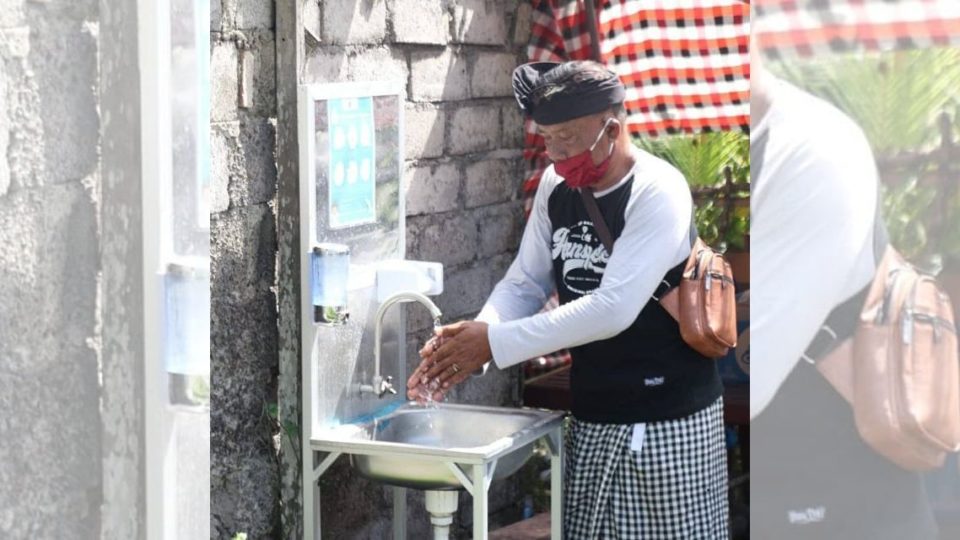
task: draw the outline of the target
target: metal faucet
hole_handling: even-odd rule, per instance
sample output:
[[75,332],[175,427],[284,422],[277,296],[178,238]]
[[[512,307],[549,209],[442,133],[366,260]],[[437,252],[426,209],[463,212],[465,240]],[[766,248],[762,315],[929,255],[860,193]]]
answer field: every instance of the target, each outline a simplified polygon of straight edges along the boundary
[[374,348],[375,368],[372,384],[360,384],[360,393],[375,393],[380,399],[388,392],[395,395],[397,391],[393,388],[392,376],[383,378],[381,374],[381,348],[383,319],[387,310],[396,303],[407,301],[417,301],[428,308],[434,320],[434,324],[438,325],[442,314],[438,307],[426,296],[416,292],[411,291],[407,292],[400,292],[392,295],[382,302],[375,316],[375,339]]

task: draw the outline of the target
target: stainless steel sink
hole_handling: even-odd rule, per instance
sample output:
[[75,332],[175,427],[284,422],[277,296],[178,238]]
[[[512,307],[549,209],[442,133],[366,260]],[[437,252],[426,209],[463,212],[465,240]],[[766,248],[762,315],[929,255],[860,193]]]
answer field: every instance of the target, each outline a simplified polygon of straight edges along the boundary
[[327,428],[311,441],[315,450],[348,453],[352,465],[365,477],[390,485],[428,490],[458,489],[463,487],[463,478],[471,479],[470,465],[485,465],[492,480],[509,476],[522,466],[529,457],[536,440],[558,430],[564,414],[550,411],[447,404],[428,407],[409,402],[382,416],[366,421]]

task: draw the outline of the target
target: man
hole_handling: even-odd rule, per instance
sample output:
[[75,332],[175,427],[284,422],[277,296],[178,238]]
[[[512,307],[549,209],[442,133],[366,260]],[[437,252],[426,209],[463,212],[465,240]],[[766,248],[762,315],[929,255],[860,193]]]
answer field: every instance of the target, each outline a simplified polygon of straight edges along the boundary
[[[876,251],[878,176],[871,148],[861,129],[836,108],[773,76],[763,65],[758,46],[752,46],[751,213],[752,306],[751,315],[752,350],[751,393],[751,534],[757,538],[936,539],[936,527],[919,475],[901,469],[870,449],[858,434],[851,407],[803,356],[832,310],[857,295],[871,282],[875,271]],[[852,316],[847,329],[835,328],[842,338],[850,335],[856,322]]]
[[[413,399],[434,388],[436,399],[492,359],[502,369],[557,349],[570,348],[573,361],[571,380],[573,418],[566,439],[564,529],[566,538],[727,539],[726,459],[722,420],[722,389],[715,363],[698,354],[682,340],[676,320],[653,298],[668,274],[675,281],[691,251],[690,235],[692,208],[690,189],[681,174],[668,164],[634,147],[625,126],[624,89],[616,75],[595,62],[528,63],[513,72],[514,90],[520,106],[537,124],[553,164],[544,172],[516,259],[494,290],[477,319],[443,327],[421,353],[424,360],[408,382],[408,393]],[[612,256],[603,246],[579,192],[587,189],[594,198],[615,241]],[[545,313],[538,313],[556,287],[561,307]]]

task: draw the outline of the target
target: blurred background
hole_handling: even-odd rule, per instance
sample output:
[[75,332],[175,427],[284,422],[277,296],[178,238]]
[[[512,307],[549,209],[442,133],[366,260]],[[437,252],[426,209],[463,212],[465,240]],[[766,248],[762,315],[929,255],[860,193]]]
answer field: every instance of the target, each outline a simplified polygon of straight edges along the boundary
[[209,538],[209,364],[210,4],[203,0],[124,2],[61,2],[5,0],[0,5],[0,287],[0,461],[0,536],[7,538],[145,538]]
[[[753,51],[771,73],[838,108],[862,130],[873,152],[880,181],[881,212],[893,246],[921,271],[935,277],[954,302],[955,312],[960,298],[960,154],[960,4],[933,0],[900,1],[836,0],[821,2],[798,2],[775,0],[753,1],[753,29],[760,51]],[[944,539],[960,536],[960,480],[956,454],[950,454],[941,469],[924,473],[924,486]],[[869,480],[851,477],[837,481],[854,482]]]

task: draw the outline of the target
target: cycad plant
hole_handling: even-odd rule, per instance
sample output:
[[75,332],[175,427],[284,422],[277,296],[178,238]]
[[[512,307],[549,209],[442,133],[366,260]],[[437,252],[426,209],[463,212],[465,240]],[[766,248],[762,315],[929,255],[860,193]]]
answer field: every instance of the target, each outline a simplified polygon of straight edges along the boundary
[[[685,176],[698,202],[695,213],[695,219],[700,237],[709,244],[721,250],[729,248],[745,250],[749,231],[749,136],[738,132],[721,132],[667,137],[654,139],[639,139],[635,142],[645,150],[665,160],[675,167]],[[727,205],[727,197],[741,203]],[[731,177],[727,186],[727,175]]]
[[945,260],[944,263],[953,269],[960,271],[960,190],[955,190],[952,195],[949,205],[950,210],[946,218],[943,231],[942,248]]
[[924,219],[926,213],[936,198],[936,189],[921,185],[917,176],[913,176],[905,181],[883,188],[883,211],[887,228],[890,236],[890,240],[907,259],[927,265],[930,261],[925,261],[925,252],[929,243],[928,227]]
[[937,117],[954,103],[960,91],[960,49],[942,48],[829,57],[808,62],[773,65],[772,69],[801,87],[833,104],[852,118],[864,132],[877,156],[888,156],[907,151],[921,151],[937,144],[938,134],[936,123]]
[[651,139],[640,139],[636,142],[645,150],[667,161],[683,173],[693,190],[715,188],[722,186],[725,180],[723,171],[728,165],[737,167],[737,173],[741,177],[734,176],[734,183],[749,182],[749,138],[740,132],[720,132],[666,137]]
[[[946,264],[960,274],[960,171],[955,168],[947,176],[949,184],[941,195],[947,198],[946,203],[947,213],[944,220],[942,243],[942,247]],[[953,110],[951,131],[952,141],[960,141],[960,99],[958,99]],[[955,142],[953,147],[954,151],[960,148],[960,142]],[[955,301],[960,303],[960,298]]]
[[[955,197],[958,175],[938,173],[936,159],[899,161],[897,157],[931,155],[943,141],[937,121],[945,113],[952,113],[955,122],[960,114],[960,49],[944,48],[852,55],[770,66],[786,79],[833,104],[853,119],[865,133],[877,158],[884,185],[884,214],[892,243],[912,261],[933,272],[938,271],[943,259],[960,259],[960,241],[957,231],[951,229],[960,219],[960,201]],[[952,203],[941,204],[942,197],[950,197]]]

